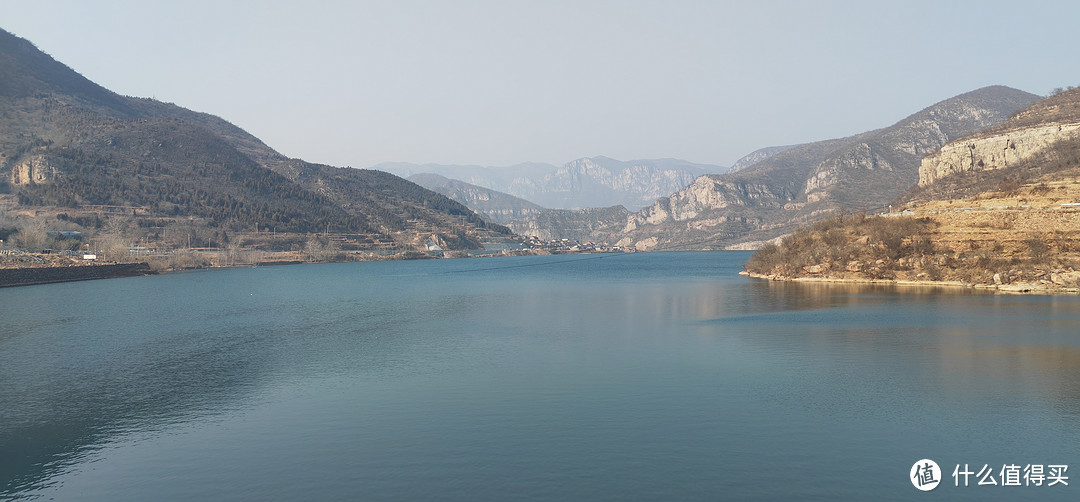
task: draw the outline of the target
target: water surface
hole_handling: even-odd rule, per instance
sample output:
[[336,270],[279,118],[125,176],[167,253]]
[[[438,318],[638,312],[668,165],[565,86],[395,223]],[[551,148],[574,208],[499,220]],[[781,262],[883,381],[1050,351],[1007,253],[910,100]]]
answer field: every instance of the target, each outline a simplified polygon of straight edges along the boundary
[[[285,500],[308,499],[409,500],[696,500],[738,499],[905,500],[924,496],[975,500],[1028,498],[1076,500],[1076,485],[1047,487],[953,486],[952,469],[957,464],[998,469],[1007,464],[1080,464],[1080,298],[990,295],[953,290],[768,283],[737,276],[746,252],[559,256],[263,267],[3,289],[0,299],[0,499],[113,500]],[[914,461],[932,458],[947,472],[935,492],[919,493],[906,477]]]

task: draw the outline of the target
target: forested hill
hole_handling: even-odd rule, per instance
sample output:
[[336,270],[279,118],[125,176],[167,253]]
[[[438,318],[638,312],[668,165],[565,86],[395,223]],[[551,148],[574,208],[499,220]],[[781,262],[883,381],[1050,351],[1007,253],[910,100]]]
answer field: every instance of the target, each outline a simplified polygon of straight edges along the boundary
[[236,228],[274,227],[280,231],[309,232],[315,231],[444,234],[457,236],[485,231],[486,223],[467,207],[388,173],[318,165],[284,157],[244,130],[215,116],[148,99],[121,96],[94,83],[36,48],[32,43],[0,29],[0,192],[15,195],[20,206],[55,206],[85,210],[94,206],[138,207],[141,214],[168,217],[185,216],[215,227]]

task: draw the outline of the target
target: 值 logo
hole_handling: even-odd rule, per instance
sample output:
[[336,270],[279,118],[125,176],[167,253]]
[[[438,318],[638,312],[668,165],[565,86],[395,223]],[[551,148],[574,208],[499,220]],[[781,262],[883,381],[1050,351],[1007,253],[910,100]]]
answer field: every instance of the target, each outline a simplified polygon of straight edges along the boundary
[[909,474],[909,479],[916,488],[922,491],[930,491],[937,487],[941,480],[941,471],[937,463],[929,459],[923,459],[916,462],[912,467]]

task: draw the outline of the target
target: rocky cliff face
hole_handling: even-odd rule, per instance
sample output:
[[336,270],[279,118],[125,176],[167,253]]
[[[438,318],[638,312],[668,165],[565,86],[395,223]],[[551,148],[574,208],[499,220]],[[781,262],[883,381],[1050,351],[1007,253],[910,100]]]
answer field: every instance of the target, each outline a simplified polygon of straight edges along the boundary
[[634,248],[641,251],[715,248],[717,242],[727,242],[748,234],[765,224],[771,214],[794,208],[797,193],[783,186],[726,179],[722,176],[701,176],[689,186],[629,216],[617,245]]
[[53,166],[44,155],[30,155],[13,163],[11,170],[10,183],[16,186],[44,183],[56,177],[59,171]]
[[574,241],[613,244],[619,237],[621,231],[631,213],[622,206],[614,206],[606,208],[592,208],[575,210],[553,209],[543,209],[535,213],[514,220],[508,223],[510,229],[520,235],[535,236],[545,240],[569,239]]
[[919,186],[927,186],[944,177],[954,174],[971,171],[1004,169],[1037,156],[1059,142],[1080,139],[1080,123],[1050,123],[1006,131],[990,135],[963,139],[946,145],[937,153],[923,159],[919,169]]
[[807,180],[803,193],[808,204],[828,200],[834,196],[833,188],[841,185],[845,180],[845,174],[851,174],[872,175],[872,171],[894,171],[893,165],[883,151],[888,148],[874,142],[858,142],[845,149],[841,150],[834,155],[818,163]]
[[768,240],[838,210],[866,210],[889,203],[917,183],[921,156],[942,147],[951,139],[970,134],[1003,122],[1011,115],[1037,101],[1037,96],[1010,88],[995,86],[974,91],[937,103],[889,127],[849,137],[800,145],[778,151],[764,149],[753,154],[764,159],[734,173],[697,178],[692,185],[643,209],[629,218],[621,244],[642,249],[715,249],[746,242]]
[[703,176],[698,178],[689,186],[630,216],[623,232],[633,232],[643,225],[656,225],[668,222],[682,222],[698,219],[703,220],[695,222],[697,226],[713,226],[708,219],[703,217],[713,212],[737,206],[743,208],[753,207],[779,209],[795,199],[795,194],[782,188],[771,187],[767,185],[732,182],[727,182],[719,177]]

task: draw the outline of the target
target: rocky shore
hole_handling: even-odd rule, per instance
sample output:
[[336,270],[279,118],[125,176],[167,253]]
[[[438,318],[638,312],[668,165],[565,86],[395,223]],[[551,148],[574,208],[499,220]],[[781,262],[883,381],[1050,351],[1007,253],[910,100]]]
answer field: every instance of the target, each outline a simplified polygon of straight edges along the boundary
[[849,277],[841,278],[825,276],[804,276],[794,277],[771,274],[763,274],[743,271],[739,274],[753,278],[774,281],[822,283],[859,284],[931,287],[960,288],[982,290],[1007,294],[1080,294],[1080,287],[1065,286],[1064,281],[1055,282],[1051,280],[1040,280],[1036,282],[1016,282],[1007,284],[995,283],[991,284],[956,281],[916,280],[853,278]]

